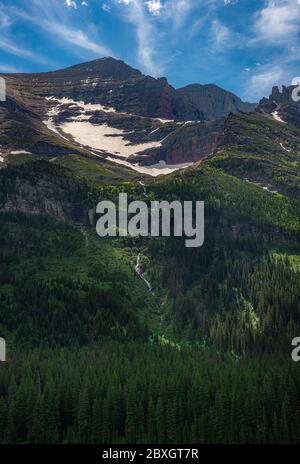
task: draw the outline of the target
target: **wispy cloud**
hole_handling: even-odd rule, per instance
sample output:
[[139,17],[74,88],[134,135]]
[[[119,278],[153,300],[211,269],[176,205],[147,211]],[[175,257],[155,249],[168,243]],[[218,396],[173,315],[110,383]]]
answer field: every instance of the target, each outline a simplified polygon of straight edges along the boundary
[[50,30],[52,34],[66,42],[75,46],[92,52],[97,55],[104,56],[112,56],[113,52],[109,48],[102,45],[90,39],[86,34],[86,33],[79,29],[75,29],[52,20],[45,20],[40,23],[42,27]]
[[145,8],[146,8],[146,4],[141,0],[118,0],[118,4],[124,4],[127,8],[127,19],[135,26],[138,44],[138,48],[137,52],[139,61],[145,71],[153,76],[157,76],[162,73],[162,65],[156,59],[156,54],[157,44],[156,39],[158,34],[150,20],[148,19]]
[[12,18],[6,13],[5,8],[4,6],[0,4],[0,30],[8,28],[13,22]]
[[53,41],[59,42],[60,48],[68,48],[74,55],[82,56],[82,51],[87,51],[93,53],[96,57],[103,56],[115,56],[110,48],[102,44],[98,38],[90,37],[88,33],[80,28],[75,27],[70,19],[69,14],[65,12],[68,8],[77,9],[78,5],[87,6],[87,2],[79,2],[67,1],[63,4],[57,0],[50,1],[46,0],[42,2],[35,0],[31,0],[29,9],[14,9],[14,14],[21,19],[34,24],[45,32],[46,35],[52,36]]
[[279,85],[288,78],[286,69],[278,65],[266,65],[257,73],[251,76],[247,83],[247,87],[244,93],[245,99],[252,99],[257,101],[263,96],[269,96],[272,86]]
[[223,49],[224,49],[228,42],[230,37],[230,32],[229,28],[220,22],[220,21],[216,19],[212,21],[211,29],[212,43],[214,48],[218,50]]
[[[268,0],[261,9],[256,12],[254,19],[252,30],[253,35],[248,42],[249,47],[257,47],[258,51],[263,44],[266,56],[266,60],[264,64],[257,69],[250,75],[246,85],[245,97],[260,98],[269,94],[272,86],[284,84],[289,85],[293,77],[299,68],[300,53],[297,46],[300,30],[300,0]],[[270,51],[269,56],[266,51]]]
[[[49,61],[43,57],[36,53],[17,43],[16,39],[11,31],[11,27],[14,23],[15,19],[13,15],[11,14],[9,9],[2,4],[0,4],[0,47],[5,53],[30,60],[30,61],[42,63],[48,63]],[[5,67],[11,69],[11,67]],[[3,64],[2,67],[3,70]]]
[[168,0],[166,3],[165,12],[166,16],[172,20],[176,28],[178,28],[182,25],[183,25],[188,15],[192,9],[196,4],[193,0]]
[[[21,72],[17,67],[8,65],[6,64],[0,63],[0,73],[16,73]],[[23,70],[21,71],[24,72]]]
[[21,47],[11,40],[7,38],[3,37],[0,37],[0,48],[7,53],[10,54],[25,58],[29,58],[34,60],[38,60],[39,56],[36,55],[32,52],[22,47]]
[[255,40],[262,41],[272,44],[280,44],[285,45],[290,43],[296,39],[298,34],[300,31],[300,4],[299,0],[269,0],[266,6],[261,9],[257,14],[254,26]]
[[43,63],[49,63],[48,59],[18,44],[14,38],[10,28],[14,22],[13,18],[8,12],[3,5],[0,4],[0,15],[1,13],[0,22],[0,48],[6,53],[12,55],[29,60],[34,62]]

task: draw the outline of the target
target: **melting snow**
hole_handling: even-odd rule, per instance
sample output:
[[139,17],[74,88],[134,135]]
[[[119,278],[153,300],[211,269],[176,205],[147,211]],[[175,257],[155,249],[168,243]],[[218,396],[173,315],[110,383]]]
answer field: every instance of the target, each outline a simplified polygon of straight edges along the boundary
[[245,178],[244,179],[245,181],[254,185],[260,188],[273,194],[277,194],[278,192],[279,191],[271,190],[269,186],[264,186],[261,184],[257,182],[250,181],[249,179]]
[[291,152],[291,150],[286,148],[287,147],[284,147],[283,143],[280,143],[280,145],[282,148],[284,150],[288,152]]
[[164,124],[169,123],[174,123],[174,120],[163,119],[159,118],[152,118],[154,119],[158,121],[159,121]]
[[265,190],[273,194],[277,194],[279,192],[277,191],[272,190],[267,186],[262,186],[260,187],[264,189],[262,190]]
[[138,153],[150,148],[155,148],[161,146],[161,142],[152,142],[135,145],[129,145],[130,142],[122,137],[127,133],[122,130],[111,127],[107,125],[102,125],[96,126],[87,121],[74,121],[70,122],[66,122],[60,126],[63,131],[71,135],[77,143],[97,150],[101,150],[127,158],[132,155],[136,155]]
[[105,158],[112,162],[123,165],[134,170],[143,174],[146,174],[155,177],[162,175],[166,175],[176,171],[180,169],[185,169],[188,167],[193,165],[193,163],[178,164],[174,165],[169,165],[164,162],[166,161],[160,161],[159,163],[149,166],[141,166],[137,164],[132,164],[126,161],[109,157]]
[[[64,97],[60,99],[53,97],[47,97],[46,99],[49,101],[54,101],[58,102],[58,106],[64,105],[68,105],[68,104],[86,111],[102,111],[108,113],[114,113],[117,111],[113,108],[104,106],[100,104],[85,103],[82,101],[75,101],[75,100]],[[57,111],[57,114],[59,114],[59,108],[55,107],[57,108],[53,108]]]
[[31,152],[24,150],[18,150],[14,151],[12,151],[9,153],[13,155],[24,154],[32,154]]
[[282,123],[287,124],[283,119],[279,116],[278,111],[276,111],[272,113],[273,118],[277,121]]

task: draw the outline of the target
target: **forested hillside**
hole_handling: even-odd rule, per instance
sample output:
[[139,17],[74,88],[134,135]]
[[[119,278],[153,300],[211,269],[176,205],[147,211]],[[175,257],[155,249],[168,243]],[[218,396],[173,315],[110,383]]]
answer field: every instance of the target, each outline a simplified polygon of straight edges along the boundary
[[[13,212],[1,213],[0,331],[7,341],[8,362],[0,366],[0,442],[34,443],[38,442],[111,443],[294,443],[300,441],[299,366],[291,361],[291,340],[300,333],[300,287],[299,202],[295,199],[273,194],[209,166],[201,165],[186,172],[173,175],[143,187],[132,182],[117,185],[95,181],[93,177],[80,177],[58,167],[42,168],[48,164],[38,162],[23,169],[13,168],[3,185],[2,202],[7,194],[13,199],[16,186],[24,177],[35,193],[40,187],[35,171],[54,188],[61,186],[54,196],[57,202],[71,200],[70,189],[89,207],[98,198],[116,198],[119,191],[127,191],[132,199],[142,194],[145,200],[161,199],[204,200],[206,207],[206,231],[205,246],[196,250],[185,249],[182,239],[99,239],[92,228],[79,223],[81,216],[74,216],[73,223],[54,219],[47,215]],[[134,269],[140,255],[142,271],[151,284],[151,292]]]
[[176,348],[154,344],[101,342],[97,346],[78,350],[35,350],[29,353],[14,353],[6,367],[0,365],[0,442],[17,443],[170,443],[299,443],[300,431],[299,388],[299,366],[288,360],[272,357],[241,359],[207,350],[196,348]]

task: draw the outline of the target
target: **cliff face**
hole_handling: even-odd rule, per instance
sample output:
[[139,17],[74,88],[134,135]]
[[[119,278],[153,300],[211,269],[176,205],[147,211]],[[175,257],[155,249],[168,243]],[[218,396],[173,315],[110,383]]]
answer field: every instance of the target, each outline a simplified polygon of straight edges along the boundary
[[203,115],[203,119],[208,120],[213,120],[226,117],[231,113],[241,112],[252,113],[258,105],[244,102],[238,97],[232,93],[224,90],[215,85],[209,84],[207,85],[193,84],[177,90],[178,94],[184,97],[195,105],[199,112]]
[[1,189],[0,202],[0,212],[13,211],[35,214],[48,214],[62,221],[71,221],[86,225],[94,224],[95,206],[88,201],[88,191],[87,186],[79,180],[73,179],[63,169],[59,169],[46,162],[35,162],[26,164],[25,169],[15,168],[8,168],[0,172],[0,185]]
[[163,160],[168,164],[192,163],[200,160],[213,152],[217,146],[220,134],[223,128],[225,120],[223,118],[212,122],[194,123],[190,122],[179,128],[174,132],[169,135],[161,147],[145,151],[141,157],[135,157],[143,164],[152,164]]

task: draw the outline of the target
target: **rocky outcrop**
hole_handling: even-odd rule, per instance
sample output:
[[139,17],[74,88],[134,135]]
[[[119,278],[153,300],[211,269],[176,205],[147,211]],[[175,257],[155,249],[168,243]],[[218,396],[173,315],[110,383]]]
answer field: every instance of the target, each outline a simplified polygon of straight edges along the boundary
[[34,214],[48,214],[61,221],[71,221],[86,225],[93,225],[95,216],[95,207],[88,199],[89,195],[87,186],[79,180],[74,179],[66,172],[62,168],[58,168],[45,162],[36,162],[26,164],[24,172],[17,168],[8,168],[1,170],[0,179],[1,194],[0,197],[0,212],[16,211]]
[[224,118],[216,121],[199,123],[187,123],[179,128],[168,136],[163,143],[161,147],[155,149],[151,149],[144,152],[139,156],[135,156],[135,160],[138,160],[141,164],[148,165],[157,163],[161,160],[163,160],[168,164],[176,164],[192,162],[200,160],[213,152],[217,145],[219,137],[224,125]]
[[272,88],[272,92],[269,98],[264,98],[261,100],[257,109],[262,114],[274,115],[274,113],[283,121],[286,123],[291,124],[300,129],[300,101],[295,101],[292,97],[293,90],[297,87],[295,86],[282,86],[281,92],[277,85]]
[[205,120],[213,120],[226,117],[231,113],[242,112],[250,113],[255,111],[257,104],[255,104],[244,102],[238,97],[232,93],[212,84],[205,85],[193,84],[177,90],[177,93],[194,104],[194,105]]
[[[111,58],[105,58],[81,64],[53,72],[45,73],[6,75],[10,87],[20,94],[28,106],[39,110],[38,98],[53,96],[60,98],[66,97],[87,102],[98,103],[112,107],[119,111],[142,116],[181,120],[194,120],[215,119],[228,116],[229,112],[244,111],[253,111],[256,106],[241,101],[237,96],[214,85],[201,85],[195,84],[176,90],[169,84],[166,78],[155,78],[144,75],[139,71],[132,68],[122,61]],[[35,97],[30,99],[30,95]]]
[[[121,61],[110,58],[105,58],[78,65],[65,69],[47,73],[6,75],[9,87],[20,94],[28,106],[36,105],[36,99],[53,96],[60,98],[66,97],[92,103],[98,103],[112,107],[119,111],[146,117],[156,117],[170,119],[190,119],[197,120],[201,116],[191,101],[178,94],[176,90],[169,84],[166,78],[160,78],[156,79],[150,76],[146,76]],[[29,95],[33,96],[30,101]]]

